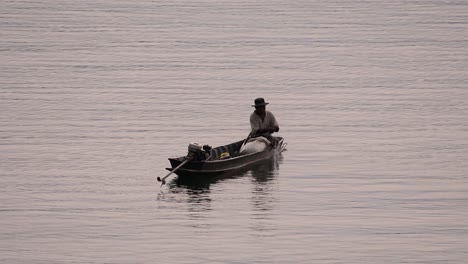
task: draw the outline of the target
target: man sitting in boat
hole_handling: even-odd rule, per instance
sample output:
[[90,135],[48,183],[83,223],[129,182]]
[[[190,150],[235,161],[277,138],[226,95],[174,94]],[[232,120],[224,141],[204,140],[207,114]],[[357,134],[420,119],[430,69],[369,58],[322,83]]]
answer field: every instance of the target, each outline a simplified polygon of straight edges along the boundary
[[272,143],[274,143],[274,139],[272,133],[279,131],[279,125],[275,117],[271,112],[266,110],[266,106],[270,103],[265,102],[264,98],[256,98],[254,101],[255,104],[251,107],[255,107],[255,111],[250,115],[250,120],[251,130],[250,137],[255,137],[262,136],[268,139]]

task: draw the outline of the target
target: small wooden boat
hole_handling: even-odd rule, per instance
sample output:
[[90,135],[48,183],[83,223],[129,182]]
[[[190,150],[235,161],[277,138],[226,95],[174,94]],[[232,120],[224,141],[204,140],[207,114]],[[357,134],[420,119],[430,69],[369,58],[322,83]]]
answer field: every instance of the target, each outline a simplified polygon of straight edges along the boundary
[[[180,176],[211,176],[233,171],[238,170],[264,160],[270,159],[284,151],[287,145],[283,137],[275,137],[271,142],[267,140],[264,148],[260,151],[255,151],[250,153],[244,148],[248,143],[257,139],[265,139],[261,137],[247,140],[241,140],[230,144],[212,148],[208,145],[203,146],[193,143],[189,145],[189,151],[187,155],[175,158],[169,158],[171,166],[168,170]],[[164,185],[164,180],[169,174],[162,179],[158,178]]]

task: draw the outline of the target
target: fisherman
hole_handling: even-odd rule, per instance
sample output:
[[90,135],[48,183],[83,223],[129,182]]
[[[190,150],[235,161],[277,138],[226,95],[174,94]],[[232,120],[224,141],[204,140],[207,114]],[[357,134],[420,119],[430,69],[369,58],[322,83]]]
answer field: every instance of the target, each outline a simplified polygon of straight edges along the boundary
[[255,107],[255,111],[250,115],[250,120],[251,130],[250,137],[255,137],[262,136],[266,138],[274,144],[274,139],[272,133],[279,131],[279,125],[272,112],[266,110],[266,105],[270,103],[265,102],[264,98],[256,98],[254,101],[255,104],[251,107]]

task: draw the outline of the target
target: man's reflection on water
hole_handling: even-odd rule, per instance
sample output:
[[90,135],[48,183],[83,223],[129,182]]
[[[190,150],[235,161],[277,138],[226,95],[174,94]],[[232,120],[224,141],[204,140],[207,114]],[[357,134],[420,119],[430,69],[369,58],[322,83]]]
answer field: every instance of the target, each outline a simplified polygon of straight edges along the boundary
[[278,173],[280,159],[276,160],[271,160],[262,164],[256,169],[251,171],[252,179],[252,202],[254,207],[254,211],[260,212],[263,211],[271,210],[274,203],[274,194],[273,190],[274,186],[274,180]]
[[278,195],[275,189],[277,186],[277,176],[279,172],[279,166],[282,162],[282,156],[280,155],[275,160],[271,160],[262,164],[257,169],[250,171],[252,178],[251,177],[252,186],[251,184],[252,194],[251,198],[252,210],[250,224],[250,228],[252,231],[252,236],[259,237],[267,237],[271,235],[275,228],[274,221],[272,218],[273,211],[278,202]]

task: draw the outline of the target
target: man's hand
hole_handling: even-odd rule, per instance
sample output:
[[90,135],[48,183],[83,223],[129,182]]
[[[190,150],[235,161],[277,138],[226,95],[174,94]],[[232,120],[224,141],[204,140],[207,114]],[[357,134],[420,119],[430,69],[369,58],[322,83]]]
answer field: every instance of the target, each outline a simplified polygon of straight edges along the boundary
[[278,132],[279,131],[279,127],[277,126],[276,126],[273,128],[268,129],[268,132],[271,133]]

